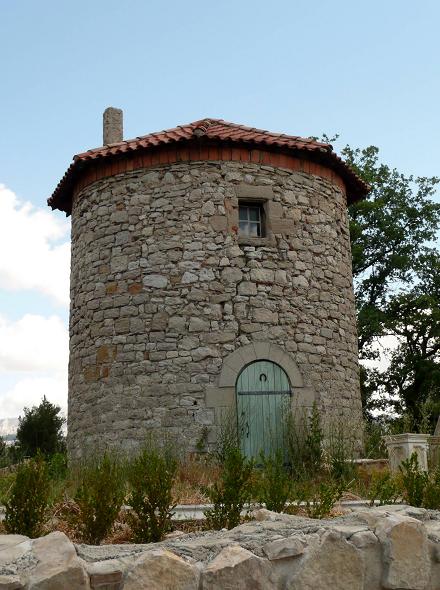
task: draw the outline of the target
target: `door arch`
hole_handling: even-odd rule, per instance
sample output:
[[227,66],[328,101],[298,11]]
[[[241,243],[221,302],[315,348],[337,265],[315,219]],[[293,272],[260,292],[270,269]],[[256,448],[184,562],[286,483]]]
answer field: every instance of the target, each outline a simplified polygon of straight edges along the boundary
[[236,387],[236,394],[238,429],[242,451],[248,458],[258,458],[262,450],[267,455],[278,449],[284,449],[285,417],[291,406],[291,386],[286,372],[276,363],[266,360],[257,360],[244,367],[237,378]]

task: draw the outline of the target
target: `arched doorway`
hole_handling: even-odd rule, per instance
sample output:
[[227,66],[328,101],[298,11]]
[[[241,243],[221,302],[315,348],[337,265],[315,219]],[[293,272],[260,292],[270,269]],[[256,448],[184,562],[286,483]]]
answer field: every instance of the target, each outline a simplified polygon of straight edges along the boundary
[[285,425],[285,416],[290,407],[291,388],[287,374],[280,366],[273,362],[265,360],[257,360],[247,365],[239,374],[236,384],[237,414],[241,448],[243,453],[248,457],[258,458],[262,450],[267,455],[277,449],[283,449]]

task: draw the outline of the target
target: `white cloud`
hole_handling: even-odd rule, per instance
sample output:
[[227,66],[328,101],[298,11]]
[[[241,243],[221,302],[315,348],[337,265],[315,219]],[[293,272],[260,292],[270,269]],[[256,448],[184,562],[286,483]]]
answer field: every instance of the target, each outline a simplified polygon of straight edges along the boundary
[[33,372],[62,371],[67,370],[68,358],[68,331],[61,318],[55,315],[49,317],[27,314],[16,321],[11,321],[0,315],[0,372]]
[[49,376],[29,377],[20,380],[11,387],[5,391],[0,391],[0,418],[7,418],[23,416],[23,408],[39,405],[44,394],[50,402],[60,406],[65,414],[67,405],[67,365],[65,372],[59,372]]
[[51,297],[57,302],[67,306],[69,302],[70,243],[69,238],[69,221],[60,219],[54,214],[41,208],[37,208],[28,202],[22,203],[12,191],[0,184],[0,288],[11,290],[29,289],[36,290]]

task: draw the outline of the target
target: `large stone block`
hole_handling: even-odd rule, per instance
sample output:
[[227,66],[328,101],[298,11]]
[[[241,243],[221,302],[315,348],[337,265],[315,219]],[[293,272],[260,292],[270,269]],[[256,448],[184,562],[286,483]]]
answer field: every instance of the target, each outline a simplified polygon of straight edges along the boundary
[[73,545],[64,533],[58,531],[37,539],[32,544],[32,552],[38,562],[36,566],[28,571],[28,586],[29,590],[56,590],[60,589],[79,590],[89,590],[89,578],[80,560],[77,555]]
[[427,533],[423,523],[415,519],[397,514],[392,514],[377,521],[375,532],[383,547],[384,571],[382,583],[384,588],[391,590],[423,590],[427,589],[430,577],[430,562]]
[[224,548],[205,569],[202,574],[202,590],[224,590],[228,588],[236,590],[275,590],[276,586],[269,563],[243,548],[238,545],[234,545]]
[[287,590],[329,590],[364,590],[364,567],[361,553],[341,535],[331,530],[323,535],[322,539],[314,546],[309,546],[298,574],[293,577],[287,584]]
[[158,549],[144,554],[136,560],[135,564],[127,576],[124,585],[124,590],[199,590],[199,584],[200,572],[196,565],[188,562],[168,550]]

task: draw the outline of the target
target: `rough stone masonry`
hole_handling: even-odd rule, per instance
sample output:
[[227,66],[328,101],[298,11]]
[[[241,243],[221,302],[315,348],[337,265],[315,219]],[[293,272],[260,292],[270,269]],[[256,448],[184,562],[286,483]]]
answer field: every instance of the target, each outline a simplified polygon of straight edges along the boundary
[[[339,409],[358,419],[361,413],[355,316],[346,198],[354,200],[363,196],[368,188],[326,146],[303,139],[308,149],[267,147],[272,135],[267,133],[264,146],[255,130],[229,125],[232,130],[242,129],[246,140],[219,139],[222,122],[202,121],[181,129],[188,135],[171,147],[157,134],[109,146],[78,155],[48,203],[72,216],[71,298],[68,431],[70,452],[80,454],[102,443],[134,449],[151,430],[174,434],[191,450],[204,435],[210,444],[215,440],[216,426],[226,410],[236,407],[236,380],[244,367],[260,359],[277,363],[285,372],[292,388],[292,408],[310,407],[315,400],[325,416]],[[256,237],[240,235],[237,210],[242,202],[260,204],[264,215],[264,235]]]

